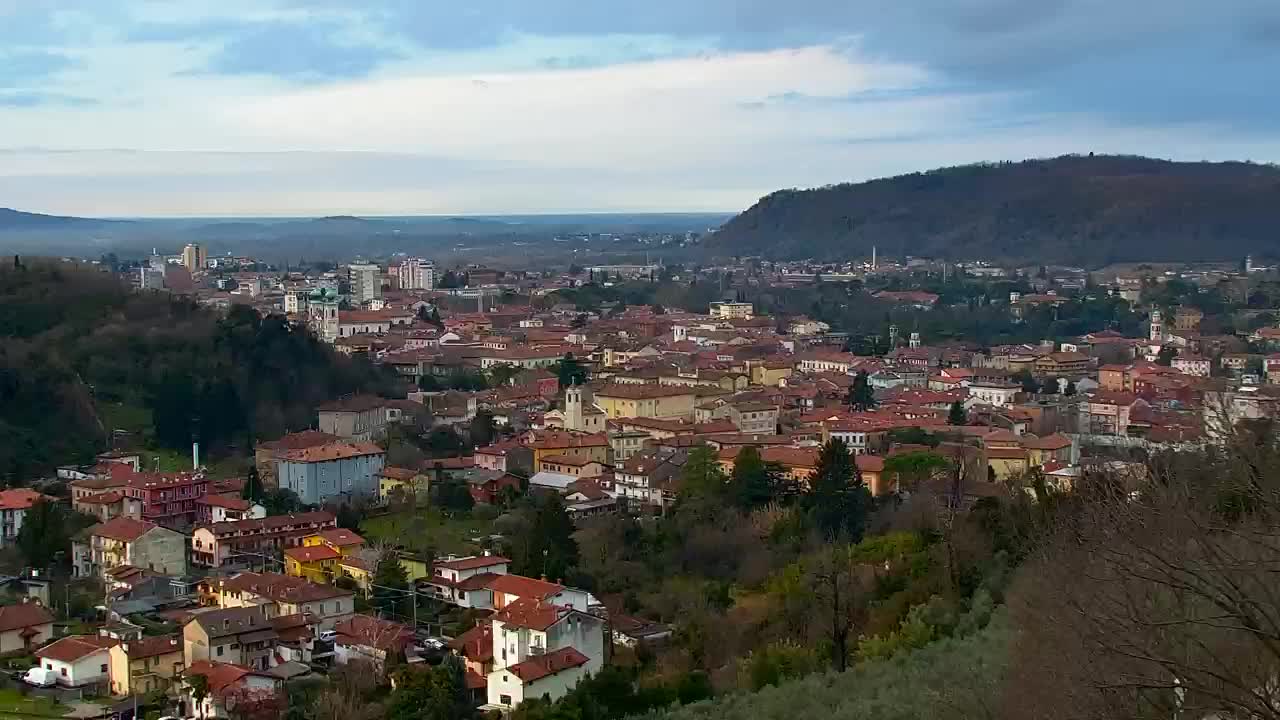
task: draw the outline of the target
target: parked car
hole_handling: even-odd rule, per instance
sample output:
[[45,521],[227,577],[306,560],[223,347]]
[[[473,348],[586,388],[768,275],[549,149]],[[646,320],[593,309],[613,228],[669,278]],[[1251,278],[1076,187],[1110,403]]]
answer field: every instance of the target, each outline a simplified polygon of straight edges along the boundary
[[26,672],[22,679],[27,684],[43,688],[53,687],[56,683],[57,675],[51,670],[38,667],[33,667]]
[[318,638],[321,641],[331,643],[336,639],[337,634],[335,630],[324,630],[319,633]]

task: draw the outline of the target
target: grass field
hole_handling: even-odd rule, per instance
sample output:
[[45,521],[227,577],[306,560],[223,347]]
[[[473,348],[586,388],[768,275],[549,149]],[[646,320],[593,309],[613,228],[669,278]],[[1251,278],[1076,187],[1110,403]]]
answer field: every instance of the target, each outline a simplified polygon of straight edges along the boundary
[[27,716],[52,717],[61,717],[71,709],[67,706],[63,705],[50,698],[34,696],[23,697],[18,690],[11,688],[0,689],[0,718],[15,718]]
[[361,525],[364,537],[373,542],[382,542],[399,545],[417,551],[433,550],[438,553],[464,554],[477,552],[481,548],[470,542],[471,538],[490,533],[492,522],[469,516],[448,518],[434,508],[428,508],[368,518]]

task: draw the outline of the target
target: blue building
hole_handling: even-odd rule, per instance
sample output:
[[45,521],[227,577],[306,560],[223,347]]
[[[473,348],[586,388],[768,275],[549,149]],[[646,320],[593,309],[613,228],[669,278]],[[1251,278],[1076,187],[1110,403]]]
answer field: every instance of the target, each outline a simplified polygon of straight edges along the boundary
[[278,484],[280,488],[292,490],[305,504],[320,504],[331,500],[342,501],[361,496],[376,496],[379,488],[379,478],[385,463],[385,450],[372,443],[334,442],[324,445],[283,452],[276,456]]

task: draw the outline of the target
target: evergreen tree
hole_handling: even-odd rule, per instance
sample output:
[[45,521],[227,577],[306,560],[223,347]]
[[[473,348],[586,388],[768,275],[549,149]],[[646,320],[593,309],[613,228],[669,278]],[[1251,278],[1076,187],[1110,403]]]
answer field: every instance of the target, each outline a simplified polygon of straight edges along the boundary
[[961,426],[967,424],[968,419],[966,410],[958,399],[951,404],[948,415],[948,424],[955,426]]
[[479,410],[472,419],[469,426],[469,435],[472,446],[481,447],[491,444],[496,434],[496,425],[493,414],[487,410]]
[[246,476],[245,482],[242,489],[241,495],[242,499],[255,503],[261,502],[265,494],[264,488],[255,463],[255,465],[251,466]]
[[536,499],[533,516],[526,540],[514,560],[516,573],[533,577],[543,576],[553,580],[559,580],[565,577],[569,570],[577,565],[579,557],[578,545],[573,536],[575,529],[559,497],[553,494],[548,494]]
[[407,607],[407,592],[409,588],[407,573],[394,550],[387,548],[382,551],[378,558],[372,581],[373,586],[372,605],[382,612],[395,616],[405,614],[401,611]]
[[67,517],[68,511],[56,503],[40,500],[26,510],[16,543],[28,565],[39,568],[52,568],[56,553],[65,552],[68,558],[70,554],[71,534]]
[[735,459],[733,470],[729,478],[728,489],[730,500],[740,508],[748,510],[764,506],[776,498],[781,486],[781,469],[765,462],[756,446],[748,446],[741,449]]
[[560,391],[571,386],[584,384],[588,377],[587,371],[574,356],[571,352],[566,354],[558,363],[557,374]]
[[855,376],[848,394],[848,402],[855,410],[866,411],[874,408],[877,402],[869,382],[869,374],[864,370],[860,370]]
[[870,496],[860,476],[853,456],[844,442],[838,438],[832,438],[821,450],[815,474],[810,478],[810,489],[804,499],[805,508],[815,528],[828,538],[843,538],[854,543],[860,539],[870,503]]
[[1074,381],[1069,381],[1065,387],[1063,394],[1066,396],[1072,396],[1076,395],[1077,391],[1077,387]]

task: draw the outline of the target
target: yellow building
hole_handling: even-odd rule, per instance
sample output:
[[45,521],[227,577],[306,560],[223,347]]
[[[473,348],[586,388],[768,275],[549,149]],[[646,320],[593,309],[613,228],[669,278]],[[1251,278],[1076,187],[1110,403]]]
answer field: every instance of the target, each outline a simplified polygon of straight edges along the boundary
[[602,433],[598,434],[563,431],[530,432],[524,443],[533,451],[533,468],[541,468],[544,460],[556,456],[575,458],[607,464],[610,445],[607,435]]
[[299,577],[315,583],[327,583],[335,576],[339,561],[344,558],[339,551],[327,545],[314,545],[284,549],[286,575]]
[[778,387],[783,380],[792,377],[794,370],[792,365],[788,362],[782,361],[769,361],[758,364],[751,364],[750,368],[751,378],[751,384],[769,387]]
[[112,695],[144,694],[167,688],[180,676],[184,669],[184,648],[179,634],[125,641],[110,648],[109,653],[109,676]]
[[406,493],[423,494],[429,491],[429,477],[423,473],[409,469],[397,467],[384,467],[379,479],[379,499],[386,503],[397,490]]
[[432,573],[428,561],[417,558],[409,555],[401,554],[400,559],[400,563],[406,572],[407,578],[410,583],[420,579],[431,577]]
[[353,580],[359,588],[367,593],[371,590],[372,578],[372,568],[360,557],[347,557],[339,561],[338,565],[340,574]]
[[693,388],[683,386],[615,383],[595,391],[595,401],[610,418],[630,417],[693,420],[697,395]]
[[348,557],[358,553],[365,544],[365,539],[352,531],[341,528],[329,528],[304,538],[302,543],[303,547],[312,547],[327,546],[335,550],[344,557]]

